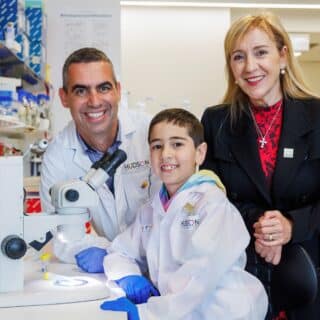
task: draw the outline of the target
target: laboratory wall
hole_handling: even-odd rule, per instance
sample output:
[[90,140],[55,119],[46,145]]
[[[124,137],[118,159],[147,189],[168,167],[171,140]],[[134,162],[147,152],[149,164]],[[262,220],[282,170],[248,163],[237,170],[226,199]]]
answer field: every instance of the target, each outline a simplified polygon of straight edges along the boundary
[[225,89],[223,40],[230,23],[230,9],[215,8],[131,7],[121,6],[121,13],[122,80],[123,88],[128,91],[129,107],[144,109],[152,114],[165,107],[183,107],[188,108],[200,117],[204,108],[220,101]]
[[319,61],[309,62],[303,62],[303,60],[300,64],[304,72],[305,78],[307,82],[313,91],[315,91],[319,96],[320,94],[320,82],[319,78],[320,72],[320,63]]

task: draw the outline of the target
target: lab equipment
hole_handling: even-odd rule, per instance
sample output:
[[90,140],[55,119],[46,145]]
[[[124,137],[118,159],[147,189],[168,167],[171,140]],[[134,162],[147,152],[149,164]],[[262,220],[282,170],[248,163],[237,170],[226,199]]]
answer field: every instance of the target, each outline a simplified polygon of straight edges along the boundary
[[[32,215],[28,216],[23,214],[23,158],[20,156],[12,156],[8,157],[0,157],[0,191],[3,196],[0,197],[0,209],[2,225],[0,232],[0,243],[1,247],[0,256],[0,293],[18,291],[23,289],[24,277],[24,263],[22,258],[25,254],[27,249],[27,244],[37,245],[38,244],[45,244],[49,237],[47,231],[55,229],[58,225],[71,224],[75,225],[81,228],[89,218],[89,214],[86,212],[67,214],[69,215],[57,214],[48,214],[44,213],[37,215]],[[83,235],[79,234],[73,240],[80,239]]]
[[81,269],[89,273],[102,273],[104,272],[103,265],[103,260],[107,253],[108,252],[104,249],[97,247],[92,247],[85,249],[80,252],[76,255],[75,256],[77,264]]
[[44,253],[40,256],[41,266],[41,271],[43,274],[43,278],[44,280],[48,280],[49,278],[49,273],[48,266],[51,258],[51,254],[49,253]]
[[160,296],[159,291],[154,287],[152,283],[143,276],[139,275],[131,275],[122,278],[115,281],[125,292],[128,299],[136,304],[145,303],[152,296]]
[[109,175],[113,174],[119,165],[126,160],[126,155],[124,151],[118,149],[113,155],[107,154],[100,160],[94,164],[84,178],[59,183],[52,188],[51,192],[52,202],[55,207],[55,212],[50,214],[44,213],[37,215],[23,215],[23,160],[21,156],[11,157],[0,157],[0,190],[1,194],[14,195],[12,201],[8,201],[4,197],[0,197],[0,209],[2,224],[0,231],[0,243],[1,247],[0,256],[0,293],[17,291],[23,289],[23,281],[24,274],[22,257],[25,255],[28,244],[38,249],[42,248],[50,238],[48,231],[57,228],[59,235],[66,241],[78,241],[85,235],[85,222],[89,220],[88,208],[98,203],[98,197],[96,193],[97,188],[104,184]]
[[100,306],[102,310],[122,311],[123,311],[127,312],[128,320],[140,320],[140,319],[137,308],[131,301],[124,297],[122,297],[115,300],[110,301],[106,301]]
[[41,166],[42,160],[42,156],[46,150],[48,146],[49,143],[47,139],[40,139],[40,140],[33,142],[35,143],[30,144],[28,148],[24,154],[24,157],[27,157],[31,152],[30,163],[30,175],[33,176],[40,176]]

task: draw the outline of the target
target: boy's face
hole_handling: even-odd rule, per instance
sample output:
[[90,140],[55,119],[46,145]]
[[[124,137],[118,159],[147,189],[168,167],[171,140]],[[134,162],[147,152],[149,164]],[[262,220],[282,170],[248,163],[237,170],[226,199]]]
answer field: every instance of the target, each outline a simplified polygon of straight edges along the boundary
[[150,148],[151,162],[153,169],[158,177],[162,180],[166,187],[170,196],[172,196],[187,180],[195,171],[196,165],[200,165],[204,159],[206,151],[206,144],[202,143],[196,148],[192,139],[188,134],[187,129],[168,122],[160,122],[153,127],[150,136]]

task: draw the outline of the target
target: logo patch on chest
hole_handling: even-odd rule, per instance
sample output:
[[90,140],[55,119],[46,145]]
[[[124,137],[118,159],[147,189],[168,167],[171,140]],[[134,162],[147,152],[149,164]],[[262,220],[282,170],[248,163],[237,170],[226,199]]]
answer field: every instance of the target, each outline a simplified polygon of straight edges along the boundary
[[181,227],[186,230],[192,230],[199,226],[200,224],[200,218],[198,214],[196,213],[195,206],[188,202],[183,206],[182,213],[183,217],[181,223]]

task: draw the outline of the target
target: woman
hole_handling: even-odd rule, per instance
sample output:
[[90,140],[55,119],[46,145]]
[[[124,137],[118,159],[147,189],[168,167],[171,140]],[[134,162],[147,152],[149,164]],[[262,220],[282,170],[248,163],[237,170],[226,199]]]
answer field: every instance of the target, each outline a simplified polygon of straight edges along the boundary
[[264,13],[256,16],[245,16],[233,23],[225,38],[225,55],[227,67],[228,86],[222,105],[208,108],[202,117],[208,149],[206,160],[203,167],[214,170],[220,177],[226,187],[229,199],[235,204],[241,213],[252,236],[252,240],[247,251],[247,270],[253,273],[264,283],[270,299],[270,308],[268,319],[320,319],[319,297],[310,305],[297,308],[285,309],[275,294],[271,295],[272,267],[280,262],[284,248],[292,243],[300,243],[310,255],[314,263],[319,267],[320,188],[320,100],[305,84],[294,56],[289,37],[278,19],[270,13]]

